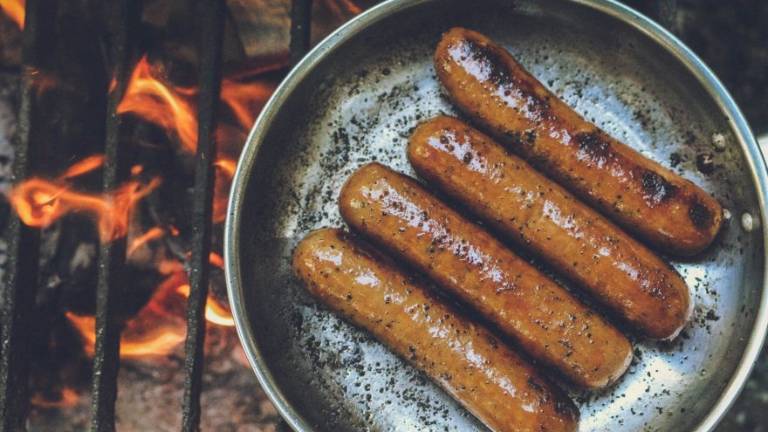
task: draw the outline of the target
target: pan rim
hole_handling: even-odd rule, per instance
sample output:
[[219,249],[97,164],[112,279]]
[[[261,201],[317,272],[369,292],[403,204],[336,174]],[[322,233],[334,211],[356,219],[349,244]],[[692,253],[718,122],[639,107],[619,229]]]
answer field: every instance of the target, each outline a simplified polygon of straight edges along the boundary
[[[240,242],[241,212],[248,183],[268,127],[299,83],[330,53],[375,23],[393,14],[435,0],[387,0],[357,16],[327,36],[292,69],[265,105],[248,136],[234,176],[230,194],[224,236],[225,277],[230,305],[239,338],[249,362],[261,386],[285,421],[296,431],[311,431],[315,430],[290,403],[276,383],[254,339],[252,328],[245,306],[240,268]],[[706,90],[709,96],[725,114],[749,167],[752,182],[757,192],[760,220],[764,222],[767,214],[766,195],[768,188],[768,173],[764,157],[745,118],[726,89],[709,68],[675,36],[650,19],[627,6],[612,0],[562,0],[590,8],[619,20],[640,32],[674,56]],[[768,273],[764,272],[759,306],[750,336],[737,367],[721,394],[708,413],[693,430],[700,432],[712,431],[739,395],[761,351],[768,329],[768,296],[766,292]],[[763,245],[768,244],[768,231],[761,225]],[[768,250],[764,247],[763,268],[768,267]]]

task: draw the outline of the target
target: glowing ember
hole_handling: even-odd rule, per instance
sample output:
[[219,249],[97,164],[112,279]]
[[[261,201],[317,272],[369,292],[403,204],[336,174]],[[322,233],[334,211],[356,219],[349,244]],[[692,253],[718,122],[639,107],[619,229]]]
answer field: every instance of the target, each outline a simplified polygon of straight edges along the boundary
[[209,260],[210,264],[222,269],[223,269],[224,265],[224,262],[222,256],[214,252],[209,253]]
[[66,387],[59,392],[58,399],[51,399],[46,395],[39,393],[34,394],[31,398],[30,403],[35,407],[48,409],[59,408],[68,408],[76,405],[79,399],[78,393],[73,389]]
[[140,175],[143,172],[144,168],[142,165],[133,165],[130,170],[131,174],[131,175],[136,176]]
[[0,0],[0,10],[1,10],[22,29],[24,28],[25,14],[25,0]]
[[57,87],[61,86],[59,79],[54,75],[46,71],[34,68],[26,68],[32,80],[32,85],[35,90],[38,97]]
[[132,211],[135,205],[159,186],[160,182],[159,178],[152,179],[147,185],[136,181],[130,181],[105,196],[84,193],[71,190],[65,185],[39,178],[31,178],[15,186],[9,194],[9,200],[23,222],[29,226],[41,228],[47,227],[63,216],[70,213],[84,213],[96,220],[101,241],[107,242],[126,235]]
[[108,94],[110,94],[117,89],[118,82],[116,76],[112,76],[112,77],[108,86]]

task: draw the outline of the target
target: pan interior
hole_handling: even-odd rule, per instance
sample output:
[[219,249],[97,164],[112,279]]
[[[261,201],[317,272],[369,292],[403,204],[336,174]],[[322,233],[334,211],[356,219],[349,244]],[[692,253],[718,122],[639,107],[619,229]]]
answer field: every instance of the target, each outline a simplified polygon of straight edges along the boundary
[[732,215],[713,248],[691,261],[671,261],[687,281],[696,298],[693,323],[674,342],[665,344],[636,340],[635,357],[628,373],[616,386],[603,393],[571,393],[581,408],[581,430],[686,430],[698,424],[710,410],[734,372],[753,327],[761,295],[763,275],[762,227],[747,231],[740,222],[745,213],[760,221],[758,201],[747,163],[726,116],[700,83],[668,52],[639,31],[583,5],[563,1],[469,2],[451,0],[414,2],[375,22],[326,54],[291,92],[267,123],[263,141],[247,143],[246,154],[258,151],[248,171],[240,215],[239,249],[241,286],[248,321],[241,331],[261,353],[261,369],[305,422],[319,430],[485,430],[476,420],[424,377],[365,334],[333,316],[307,295],[290,270],[291,249],[308,231],[325,226],[343,226],[336,205],[338,190],[351,172],[366,162],[377,161],[413,176],[404,154],[408,136],[418,122],[440,113],[457,114],[440,90],[430,58],[441,33],[456,24],[477,30],[502,43],[539,79],[583,115],[613,135],[711,192]]

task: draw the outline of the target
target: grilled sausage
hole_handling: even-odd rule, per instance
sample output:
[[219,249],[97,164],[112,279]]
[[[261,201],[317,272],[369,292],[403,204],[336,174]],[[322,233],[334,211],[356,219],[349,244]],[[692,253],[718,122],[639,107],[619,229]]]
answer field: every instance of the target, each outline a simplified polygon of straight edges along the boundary
[[307,236],[294,251],[293,267],[311,293],[331,309],[340,313],[353,323],[366,329],[396,353],[424,372],[491,429],[497,431],[575,431],[578,421],[578,412],[570,399],[533,369],[531,365],[504,345],[497,342],[492,335],[480,326],[466,319],[411,278],[388,259],[376,253],[367,245],[338,229],[322,229]]
[[376,163],[365,166],[352,175],[342,189],[340,197],[341,215],[352,227],[401,257],[426,274],[445,289],[472,306],[518,342],[524,350],[558,370],[576,384],[588,388],[601,388],[616,380],[627,368],[632,356],[631,346],[628,340],[613,327],[528,263],[517,256],[481,228],[470,222],[431,195],[412,179]]
[[504,233],[519,245],[531,251],[552,265],[562,274],[574,281],[648,337],[659,339],[674,338],[684,326],[693,311],[688,287],[675,270],[642,245],[519,158],[507,152],[490,138],[458,119],[442,116],[421,124],[410,137],[408,157],[416,172],[430,183],[464,204],[485,221]]
[[712,242],[720,228],[722,220],[722,209],[717,201],[697,186],[613,138],[583,118],[548,90],[518,63],[507,51],[479,33],[461,28],[453,28],[444,35],[437,48],[434,57],[436,71],[451,100],[464,112],[503,143],[586,202],[596,207],[625,228],[666,252],[687,256],[693,255],[703,250]]

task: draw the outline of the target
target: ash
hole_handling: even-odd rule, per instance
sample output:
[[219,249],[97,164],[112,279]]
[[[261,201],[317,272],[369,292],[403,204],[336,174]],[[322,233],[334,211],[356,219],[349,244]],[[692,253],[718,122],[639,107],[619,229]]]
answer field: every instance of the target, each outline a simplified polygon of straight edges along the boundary
[[[213,328],[209,325],[206,337],[206,360],[203,381],[201,431],[236,431],[240,432],[275,431],[279,416],[259,386],[248,366],[233,329]],[[179,431],[181,423],[181,405],[184,375],[183,366],[184,359],[183,346],[179,346],[174,353],[166,357],[140,360],[122,360],[118,381],[118,397],[116,407],[116,428],[120,431]],[[89,426],[90,404],[89,390],[78,389],[79,397],[77,404],[73,407],[48,409],[33,406],[29,421],[30,430],[71,432],[85,430]]]

